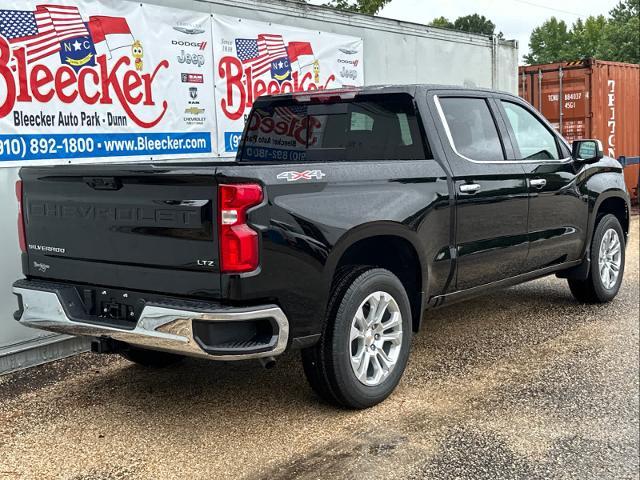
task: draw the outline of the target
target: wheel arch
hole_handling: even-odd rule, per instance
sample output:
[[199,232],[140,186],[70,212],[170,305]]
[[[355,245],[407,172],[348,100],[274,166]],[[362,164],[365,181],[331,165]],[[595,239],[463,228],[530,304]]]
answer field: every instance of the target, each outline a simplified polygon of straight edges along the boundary
[[612,214],[618,218],[623,230],[625,238],[625,244],[628,237],[630,222],[630,207],[629,198],[625,191],[614,189],[601,193],[597,198],[592,213],[589,224],[589,234],[587,238],[591,239],[595,230],[599,218],[605,214]]
[[376,222],[359,226],[351,230],[341,237],[332,250],[325,266],[326,283],[329,287],[329,295],[339,277],[341,270],[349,265],[368,265],[379,268],[384,268],[395,274],[403,284],[409,297],[412,311],[412,324],[414,332],[419,329],[424,308],[424,302],[427,278],[426,262],[419,241],[415,232],[400,224],[392,222]]

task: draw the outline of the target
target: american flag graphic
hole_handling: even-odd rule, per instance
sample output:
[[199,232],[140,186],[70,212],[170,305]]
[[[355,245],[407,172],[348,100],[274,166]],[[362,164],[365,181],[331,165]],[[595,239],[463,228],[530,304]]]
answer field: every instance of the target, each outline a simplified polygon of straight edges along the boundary
[[254,75],[258,76],[270,70],[272,61],[287,58],[287,52],[282,35],[264,34],[259,34],[257,39],[235,39],[237,55],[243,64],[251,66]]
[[34,12],[30,11],[0,10],[0,35],[4,36],[12,46],[12,49],[24,48],[26,52],[26,57],[29,62],[32,62],[56,53],[60,50],[60,44],[52,21],[47,10],[38,11]]
[[307,107],[304,105],[298,105],[300,106],[293,105],[295,106],[277,107],[274,108],[274,113],[286,121],[290,122],[291,120],[296,119],[307,116]]
[[84,23],[77,7],[71,6],[45,5],[38,5],[35,11],[45,10],[49,13],[54,27],[58,36],[59,42],[71,38],[90,35]]
[[4,36],[12,46],[13,50],[20,48],[25,48],[27,61],[31,63],[61,51],[60,41],[75,37],[88,36],[89,34],[76,7],[49,5],[38,5],[35,11],[5,10],[0,10],[0,35]]

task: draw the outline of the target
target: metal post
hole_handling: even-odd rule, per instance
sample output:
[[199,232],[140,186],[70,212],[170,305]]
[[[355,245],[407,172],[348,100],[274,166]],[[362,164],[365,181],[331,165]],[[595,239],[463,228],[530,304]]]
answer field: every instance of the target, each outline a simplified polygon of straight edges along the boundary
[[492,78],[492,89],[499,89],[498,80],[498,71],[497,67],[498,59],[498,51],[497,53],[498,46],[498,42],[497,35],[493,34],[491,38],[491,42],[492,68],[491,72]]
[[538,74],[538,109],[541,114],[542,112],[542,71],[543,70],[539,69]]

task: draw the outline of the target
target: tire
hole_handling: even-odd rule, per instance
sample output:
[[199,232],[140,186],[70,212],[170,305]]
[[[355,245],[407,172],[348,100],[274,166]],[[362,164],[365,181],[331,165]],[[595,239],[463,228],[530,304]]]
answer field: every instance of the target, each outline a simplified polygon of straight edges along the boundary
[[127,349],[120,352],[121,356],[130,361],[139,365],[150,368],[164,368],[179,363],[185,358],[180,355],[159,351],[150,350],[133,347],[128,347]]
[[[393,392],[400,380],[408,360],[412,334],[411,309],[405,288],[397,277],[384,268],[354,267],[342,275],[332,293],[327,310],[327,316],[321,338],[318,344],[301,352],[305,374],[313,390],[321,397],[331,403],[353,409],[364,409],[382,402]],[[374,306],[385,305],[382,316],[374,314]],[[357,336],[352,339],[351,334],[358,332]]]
[[[623,279],[625,260],[625,240],[621,225],[615,215],[607,214],[602,217],[597,224],[592,240],[590,251],[590,270],[588,278],[584,280],[568,279],[569,287],[575,299],[583,303],[605,303],[610,301],[617,295]],[[619,256],[610,254],[616,249],[611,250],[606,245],[611,245],[616,239]],[[614,281],[612,272],[615,271],[616,263],[618,271]],[[608,276],[602,277],[601,270],[605,271]],[[608,267],[603,267],[602,259]],[[603,247],[603,241],[607,244]]]

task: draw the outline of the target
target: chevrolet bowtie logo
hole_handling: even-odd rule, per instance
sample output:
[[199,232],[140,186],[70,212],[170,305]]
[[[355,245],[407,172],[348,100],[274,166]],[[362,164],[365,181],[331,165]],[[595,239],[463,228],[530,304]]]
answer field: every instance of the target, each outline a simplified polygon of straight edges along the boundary
[[204,109],[195,107],[194,108],[193,106],[186,109],[185,110],[185,114],[196,115],[201,115],[203,112],[204,114]]

